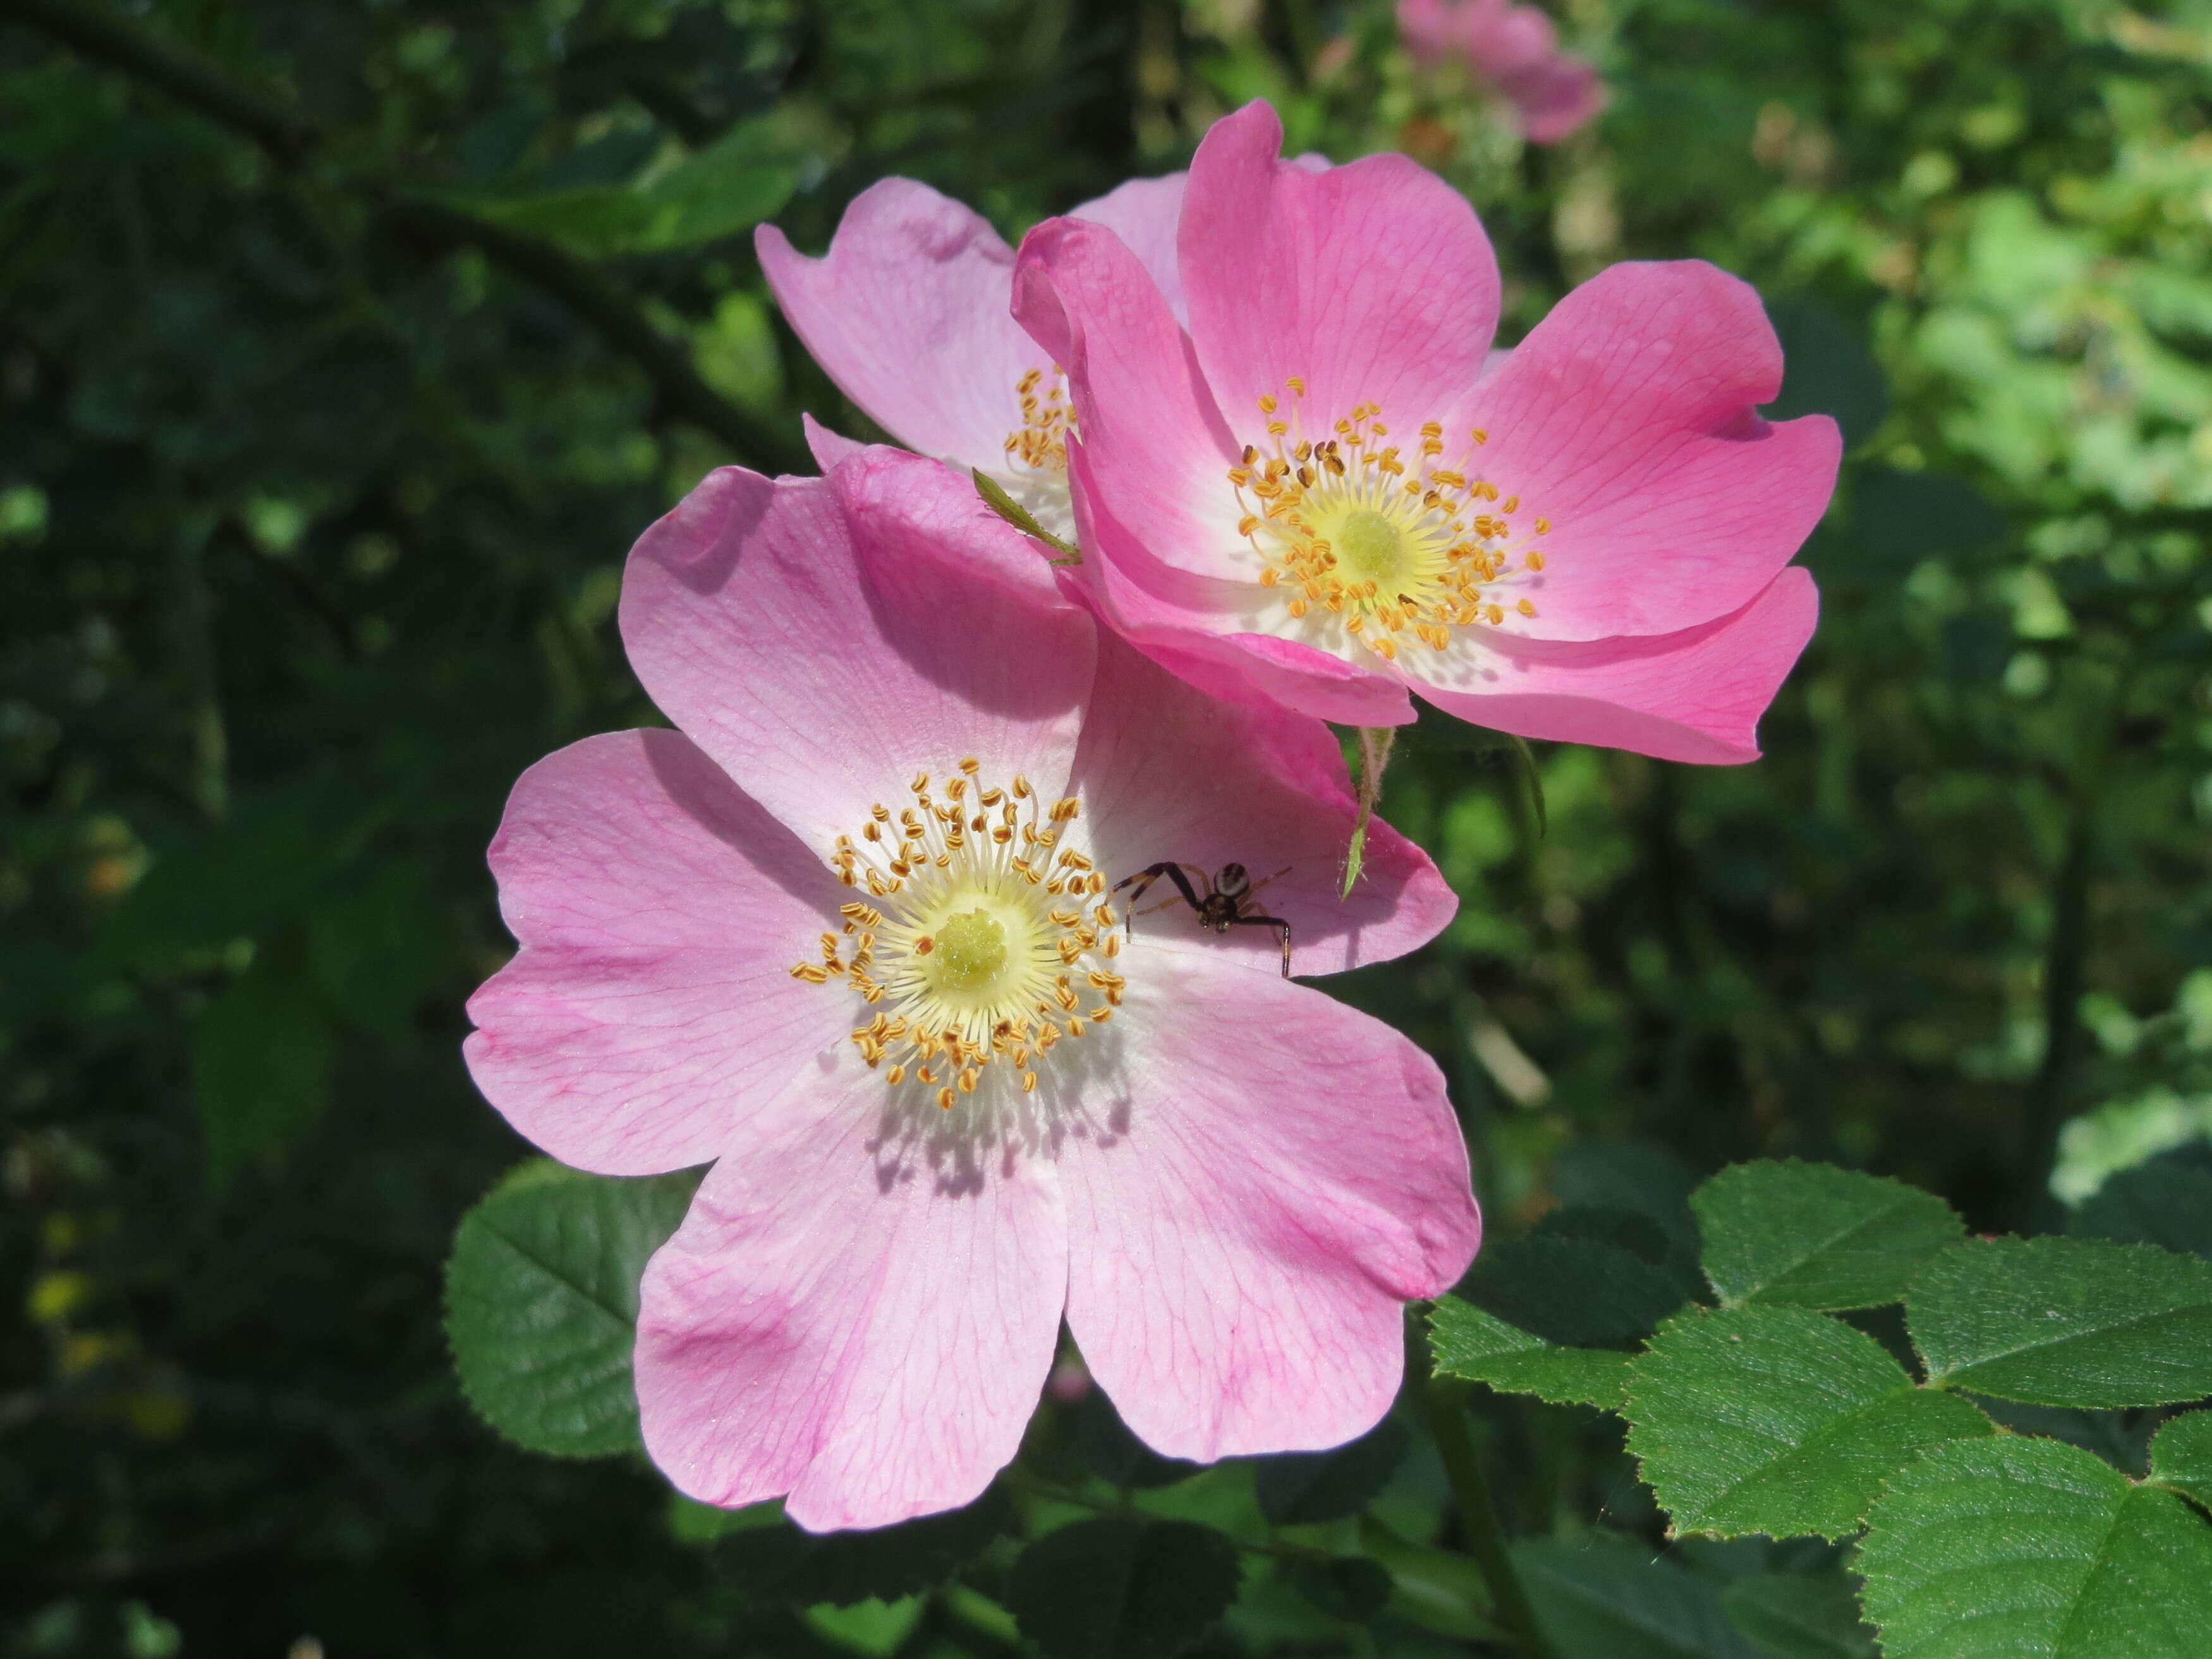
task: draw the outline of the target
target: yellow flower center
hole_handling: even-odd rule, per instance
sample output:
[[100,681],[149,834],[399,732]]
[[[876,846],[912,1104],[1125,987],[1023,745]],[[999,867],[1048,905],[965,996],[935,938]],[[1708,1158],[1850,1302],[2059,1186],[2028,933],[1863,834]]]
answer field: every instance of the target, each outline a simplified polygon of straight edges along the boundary
[[979,994],[988,1000],[1008,964],[1007,928],[1004,923],[981,907],[951,916],[939,927],[934,953],[922,962],[922,975],[937,995],[945,998],[971,998]]
[[1425,423],[1415,456],[1382,441],[1389,435],[1378,404],[1360,403],[1322,440],[1307,438],[1297,418],[1304,383],[1294,378],[1290,417],[1273,396],[1260,398],[1269,447],[1248,446],[1228,475],[1242,514],[1238,531],[1259,556],[1261,584],[1284,591],[1288,616],[1313,628],[1329,621],[1388,660],[1410,641],[1444,651],[1459,629],[1504,626],[1510,613],[1527,619],[1538,612],[1527,593],[1547,562],[1533,539],[1550,534],[1550,520],[1534,517],[1526,534],[1515,521],[1522,502],[1468,471],[1474,452],[1488,441],[1482,430],[1470,431],[1455,465],[1443,465],[1447,448],[1440,423]]
[[1110,965],[1122,947],[1103,876],[1080,851],[1060,844],[1066,828],[1080,817],[1079,803],[1066,797],[1047,808],[1024,776],[1002,787],[981,781],[981,761],[968,757],[939,790],[924,772],[909,785],[910,804],[896,813],[878,803],[857,836],[840,836],[829,861],[846,885],[868,894],[842,907],[842,930],[820,935],[821,960],[794,965],[793,975],[821,985],[840,977],[877,1013],[850,1036],[866,1060],[895,1089],[913,1083],[948,1109],[1001,1065],[1029,1091],[1054,1047],[1114,1018],[1127,982]]

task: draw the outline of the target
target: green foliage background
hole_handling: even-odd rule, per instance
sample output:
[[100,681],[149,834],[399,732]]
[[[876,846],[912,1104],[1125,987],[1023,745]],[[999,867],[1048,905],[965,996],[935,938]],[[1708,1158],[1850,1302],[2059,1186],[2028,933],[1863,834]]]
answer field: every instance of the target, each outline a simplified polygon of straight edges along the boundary
[[[815,251],[860,187],[899,172],[975,204],[1009,235],[1130,175],[1180,166],[1208,120],[1252,95],[1274,99],[1298,148],[1409,150],[1468,191],[1499,244],[1512,336],[1613,258],[1709,257],[1761,286],[1790,354],[1780,411],[1832,410],[1852,444],[1836,507],[1804,555],[1823,588],[1823,625],[1742,769],[1689,769],[1592,750],[1539,749],[1541,806],[1511,753],[1425,719],[1401,747],[1383,811],[1436,853],[1465,908],[1436,946],[1334,987],[1426,1043],[1451,1072],[1496,1241],[1578,1211],[1638,1219],[1663,1270],[1693,1180],[1730,1159],[1787,1155],[1895,1175],[1946,1196],[1974,1229],[2087,1230],[2204,1249],[2206,1237],[2104,1175],[2212,1129],[2212,3],[2071,0],[1565,0],[1561,28],[1613,84],[1602,122],[1556,150],[1527,150],[1480,99],[1416,74],[1369,0],[0,0],[0,1655],[1008,1652],[1018,1644],[981,1543],[906,1538],[830,1556],[737,1551],[634,1457],[555,1462],[501,1443],[465,1408],[441,1330],[441,1270],[461,1212],[526,1153],[467,1084],[460,1004],[506,950],[481,852],[520,768],[581,733],[651,720],[612,629],[620,561],[636,532],[714,464],[805,471],[798,411],[866,432],[773,312],[746,234],[766,214]],[[1617,1427],[1582,1409],[1482,1395],[1472,1422],[1528,1580],[1593,1653],[1854,1652],[1780,1644],[1834,1558],[1826,1545],[1673,1544],[1682,1591],[1629,1645],[1613,1618],[1662,1534]],[[1409,1415],[1405,1458],[1354,1527],[1397,1586],[1376,1621],[1370,1581],[1261,1548],[1212,1646],[1224,1653],[1429,1652],[1496,1636],[1448,1542],[1437,1447]],[[1095,1402],[1040,1419],[1035,1469],[1157,1495],[1090,1534],[1083,1559],[1165,1562],[1158,1595],[1206,1601],[1224,1568],[1174,1528],[1202,1520],[1264,1543],[1316,1474],[1153,1470]],[[2053,1428],[2139,1476],[2154,1413],[2105,1411]],[[985,1565],[923,1603],[824,1612],[849,1583],[901,1592],[979,1553]],[[969,1527],[1004,1552],[1060,1513],[1017,1492]],[[1641,1549],[1578,1547],[1599,1522]]]

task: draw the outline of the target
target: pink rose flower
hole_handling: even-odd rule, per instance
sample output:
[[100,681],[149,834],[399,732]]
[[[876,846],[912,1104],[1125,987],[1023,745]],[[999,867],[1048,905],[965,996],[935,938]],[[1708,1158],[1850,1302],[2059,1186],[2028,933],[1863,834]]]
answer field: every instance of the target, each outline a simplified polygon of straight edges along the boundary
[[1187,328],[1134,256],[1104,226],[1049,220],[1025,238],[1016,270],[1014,312],[1068,376],[1079,436],[1066,445],[1082,565],[1061,573],[1115,629],[1158,661],[1224,699],[1267,701],[1345,724],[1375,727],[1412,720],[1411,692],[1465,720],[1528,737],[1618,746],[1668,759],[1728,763],[1756,757],[1755,724],[1814,629],[1818,600],[1810,576],[1788,563],[1826,507],[1839,459],[1839,433],[1825,416],[1770,425],[1755,410],[1780,388],[1781,349],[1754,290],[1704,262],[1617,264],[1571,293],[1503,362],[1484,373],[1500,301],[1498,268],[1482,228],[1464,198],[1402,155],[1377,155],[1318,174],[1281,161],[1276,114],[1258,102],[1216,124],[1193,161],[1177,242]]
[[[1010,315],[1014,252],[980,215],[914,180],[893,178],[876,183],[849,203],[827,253],[818,259],[799,254],[776,226],[760,226],[754,239],[764,274],[787,319],[818,363],[852,401],[902,445],[952,465],[963,477],[975,468],[993,477],[1049,532],[1072,538],[1064,452],[1067,412],[1064,386],[1050,358]],[[1175,246],[1185,175],[1130,180],[1070,215],[1111,228],[1141,264],[1172,309],[1181,305]],[[808,420],[806,430],[825,471],[859,447]],[[997,520],[999,538],[1014,533]]]
[[1534,6],[1499,0],[1399,0],[1397,15],[1401,36],[1413,56],[1431,64],[1459,60],[1479,79],[1494,87],[1514,105],[1523,133],[1532,143],[1559,143],[1599,113],[1607,103],[1607,88],[1593,65],[1578,57],[1559,51],[1555,27],[1548,15]]
[[902,494],[926,462],[868,448],[820,481],[718,471],[641,538],[629,561],[619,617],[634,668],[676,727],[591,737],[541,761],[520,780],[489,855],[520,952],[471,1000],[467,1061],[483,1092],[525,1137],[571,1165],[627,1176],[713,1163],[685,1221],[645,1272],[635,1370],[647,1449],[679,1489],[723,1506],[787,1494],[788,1513],[814,1529],[878,1525],[971,1500],[1012,1457],[1052,1369],[1062,1318],[1129,1426],[1165,1455],[1198,1459],[1341,1443],[1378,1421],[1400,1383],[1401,1303],[1440,1292],[1464,1271],[1480,1237],[1463,1146],[1437,1067],[1403,1036],[1284,975],[1278,928],[1264,921],[1211,932],[1161,878],[1129,917],[1122,882],[1172,858],[1206,876],[1247,866],[1249,908],[1289,922],[1295,972],[1328,973],[1401,955],[1437,933],[1455,902],[1425,856],[1378,823],[1358,893],[1340,903],[1334,879],[1354,807],[1338,746],[1319,723],[1264,708],[1222,708],[1099,630],[1024,564],[997,564],[919,532]]

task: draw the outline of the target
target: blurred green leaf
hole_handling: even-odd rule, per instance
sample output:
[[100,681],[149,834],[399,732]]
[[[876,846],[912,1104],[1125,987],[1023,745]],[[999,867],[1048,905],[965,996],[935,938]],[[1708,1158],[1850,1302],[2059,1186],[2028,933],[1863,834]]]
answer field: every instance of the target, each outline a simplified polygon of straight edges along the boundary
[[1771,1573],[1744,1577],[1729,1585],[1722,1595],[1722,1606],[1735,1627],[1771,1659],[1877,1659],[1876,1633],[1861,1617],[1856,1589],[1842,1573],[1812,1574]]
[[1291,1576],[1299,1590],[1314,1606],[1332,1617],[1361,1623],[1371,1619],[1389,1602],[1394,1588],[1390,1573],[1376,1561],[1362,1557],[1338,1557],[1322,1561],[1301,1560],[1295,1566]]
[[2027,1659],[2197,1659],[2212,1627],[2212,1528],[2171,1492],[2136,1486],[2087,1452],[2055,1441],[2002,1437],[1944,1446],[1895,1477],[1875,1510],[1856,1565],[1865,1578],[1865,1605],[1888,1659],[1963,1659],[2002,1655]]
[[1691,1313],[1664,1326],[1630,1368],[1628,1403],[1629,1448],[1677,1532],[1843,1538],[1856,1531],[1887,1477],[1942,1441],[1993,1432],[1989,1419],[1965,1400],[1919,1388],[1872,1339],[1821,1313],[1788,1308],[1743,1308]]
[[195,831],[161,848],[149,872],[115,913],[112,931],[114,947],[127,957],[219,945],[293,919],[307,897],[352,860],[402,803],[392,799],[364,798],[359,780],[326,766],[238,800],[227,825]]
[[1237,1595],[1241,1575],[1237,1550],[1229,1539],[1211,1528],[1181,1521],[1146,1521],[1113,1515],[1080,1522],[1050,1533],[1025,1547],[1012,1571],[1012,1606],[1024,1636],[1053,1659],[1165,1659],[1194,1644],[1216,1623]]
[[2212,1410],[2201,1409],[2179,1415],[2161,1426],[2151,1442],[2152,1480],[2193,1499],[2202,1508],[2212,1510]]
[[1439,1371],[1486,1383],[1502,1391],[1533,1394],[1554,1404],[1581,1403],[1618,1411],[1625,1402],[1631,1355],[1616,1350],[1580,1348],[1557,1345],[1522,1330],[1457,1297],[1449,1297],[1437,1300],[1430,1316],[1436,1367]]
[[247,1164],[289,1145],[318,1122],[325,1113],[337,1051],[336,1036],[295,951],[265,948],[251,968],[216,996],[201,1019],[192,1054],[192,1082],[210,1176],[219,1186]]
[[1093,1473],[1113,1486],[1142,1490],[1170,1485],[1200,1473],[1201,1466],[1189,1461],[1165,1457],[1152,1449],[1129,1431],[1103,1390],[1093,1386],[1077,1404],[1074,1411],[1079,1443]]
[[1722,1610],[1718,1590],[1643,1545],[1611,1534],[1594,1532],[1579,1540],[1523,1543],[1512,1554],[1544,1633],[1563,1659],[1759,1659],[1758,1650],[1735,1631]]
[[915,1595],[889,1601],[870,1599],[843,1607],[826,1603],[806,1609],[804,1621],[817,1635],[835,1645],[876,1659],[885,1659],[902,1644],[918,1626],[927,1607],[924,1598]]
[[1775,401],[1762,410],[1769,419],[1780,421],[1810,413],[1826,413],[1836,418],[1848,447],[1863,441],[1881,422],[1888,408],[1887,379],[1867,343],[1863,330],[1815,302],[1793,300],[1775,302],[1768,308],[1784,351],[1784,379]]
[[599,256],[674,252],[724,240],[775,216],[801,185],[816,178],[842,143],[837,134],[805,110],[777,111],[738,125],[724,136],[668,170],[637,185],[587,185],[525,195],[448,194],[448,202],[515,229],[552,237],[580,252]]
[[398,1044],[412,1041],[416,1007],[433,988],[443,966],[447,943],[424,872],[414,863],[392,861],[316,904],[307,918],[307,962],[318,987],[336,1007],[366,1030]]
[[1313,1524],[1357,1515],[1387,1486],[1407,1455],[1411,1441],[1407,1431],[1395,1418],[1385,1417],[1372,1431],[1343,1446],[1323,1452],[1277,1454],[1260,1461],[1255,1483],[1259,1504],[1269,1522],[1277,1525]]
[[714,1547],[713,1559],[723,1581],[746,1596],[758,1600],[848,1607],[873,1600],[890,1603],[942,1584],[958,1569],[982,1554],[1009,1519],[997,1494],[990,1492],[965,1508],[869,1531],[811,1534],[783,1519],[728,1534]]
[[1698,1188],[1692,1200],[1704,1240],[1704,1270],[1725,1306],[1749,1302],[1828,1310],[1868,1307],[1900,1300],[1913,1276],[1964,1234],[1963,1222],[1941,1199],[1893,1181],[1820,1164],[1761,1161],[1724,1169]]
[[2212,1263],[2151,1247],[2066,1238],[1975,1240],[1953,1248],[1916,1280],[1908,1299],[1909,1328],[1933,1382],[2037,1404],[2090,1407],[2154,1405],[2196,1400],[2212,1394]]
[[1670,1275],[1624,1247],[1587,1238],[1535,1236],[1486,1247],[1457,1289],[1457,1295],[1519,1329],[1566,1346],[1631,1346],[1687,1299]]
[[530,1450],[568,1457],[606,1456],[635,1449],[639,1443],[631,1359],[640,1279],[647,1261],[680,1224],[698,1182],[696,1171],[631,1180],[592,1176],[537,1159],[514,1170],[463,1218],[447,1271],[447,1331],[463,1391],[480,1417],[503,1436]]
[[1494,1601],[1488,1585],[1474,1562],[1464,1553],[1408,1541],[1369,1514],[1359,1520],[1358,1536],[1361,1551],[1389,1572],[1394,1590],[1388,1606],[1392,1614],[1443,1636],[1460,1641],[1493,1641],[1501,1632],[1489,1615]]
[[2119,1243],[2142,1243],[2212,1259],[2212,1175],[2177,1159],[2159,1159],[2114,1174],[2069,1217],[2067,1231],[2076,1236],[2104,1238]]

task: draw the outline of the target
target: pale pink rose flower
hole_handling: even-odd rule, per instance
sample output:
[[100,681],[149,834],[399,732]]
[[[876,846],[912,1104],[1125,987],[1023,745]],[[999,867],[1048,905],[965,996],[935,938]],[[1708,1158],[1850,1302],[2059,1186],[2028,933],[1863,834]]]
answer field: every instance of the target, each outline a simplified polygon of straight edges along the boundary
[[1513,104],[1523,134],[1532,142],[1548,144],[1562,141],[1600,112],[1607,100],[1606,85],[1589,62],[1559,50],[1555,27],[1548,15],[1534,6],[1503,0],[1400,0],[1397,14],[1401,37],[1414,57],[1428,63],[1461,62],[1478,78],[1496,88]]
[[[981,215],[919,182],[891,177],[870,186],[848,204],[825,256],[800,255],[778,227],[761,225],[754,240],[764,274],[787,319],[817,362],[851,400],[900,443],[967,473],[977,468],[992,477],[1048,532],[1073,538],[1064,459],[1066,389],[1049,357],[1010,316],[1014,252]],[[1172,309],[1182,304],[1174,252],[1185,175],[1132,179],[1070,215],[1110,228],[1140,262]],[[809,443],[825,471],[859,446],[807,419]],[[996,540],[1015,533],[997,520]]]
[[730,1507],[784,1494],[791,1516],[812,1529],[880,1525],[972,1500],[1012,1457],[1052,1369],[1062,1318],[1130,1428],[1164,1454],[1195,1460],[1342,1443],[1379,1420],[1401,1382],[1402,1304],[1454,1283],[1480,1238],[1464,1148],[1436,1065],[1390,1028],[1285,976],[1273,926],[1209,930],[1158,880],[1131,926],[1115,883],[1171,858],[1205,873],[1247,866],[1252,908],[1289,922],[1297,975],[1330,973],[1401,955],[1437,933],[1455,902],[1420,850],[1377,823],[1359,890],[1340,903],[1336,873],[1355,808],[1339,749],[1320,723],[1272,710],[1223,708],[1154,666],[1011,562],[1001,566],[925,533],[904,492],[933,463],[867,448],[820,481],[718,471],[641,538],[628,566],[619,620],[634,669],[676,727],[595,736],[542,760],[519,781],[489,854],[519,954],[473,997],[466,1059],[483,1092],[523,1135],[565,1163],[614,1176],[712,1164],[685,1220],[644,1273],[635,1370],[647,1449],[681,1491]]
[[1370,727],[1409,721],[1412,693],[1464,720],[1527,737],[1613,745],[1669,759],[1727,763],[1756,757],[1755,725],[1814,629],[1818,600],[1810,576],[1788,563],[1826,507],[1839,459],[1839,434],[1825,416],[1770,425],[1756,411],[1779,391],[1782,352],[1754,290],[1704,262],[1617,264],[1573,291],[1502,362],[1486,370],[1499,303],[1498,270],[1482,227],[1462,197],[1402,155],[1376,155],[1318,174],[1278,160],[1281,129],[1271,107],[1256,102],[1213,126],[1191,167],[1177,246],[1188,327],[1110,230],[1074,220],[1047,221],[1025,239],[1016,269],[1015,313],[1068,375],[1080,438],[1067,447],[1082,564],[1061,574],[1124,638],[1206,690]]

